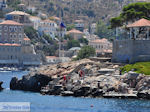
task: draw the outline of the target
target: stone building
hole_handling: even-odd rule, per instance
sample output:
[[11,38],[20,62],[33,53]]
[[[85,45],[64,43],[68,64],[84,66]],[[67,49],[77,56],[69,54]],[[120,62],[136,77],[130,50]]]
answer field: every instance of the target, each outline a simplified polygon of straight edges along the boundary
[[18,23],[14,21],[7,20],[0,23],[0,42],[3,43],[16,43],[21,44],[22,40],[23,42],[24,35],[23,24]]
[[70,35],[73,39],[77,40],[81,38],[83,38],[84,33],[78,30],[74,29],[73,29],[69,31],[68,30],[67,35]]
[[89,40],[89,45],[94,48],[95,48],[96,52],[96,54],[97,56],[101,54],[112,53],[112,43],[107,40],[108,39],[102,38],[104,39],[98,39],[90,41]]
[[141,19],[131,24],[126,27],[128,28],[130,32],[129,37],[123,40],[114,40],[113,45],[113,51],[112,60],[113,62],[122,63],[133,63],[143,61],[150,61],[150,36],[149,38],[150,32],[150,21],[145,19]]
[[29,18],[30,16],[30,15],[24,12],[20,11],[14,11],[12,12],[11,12],[7,14],[6,15],[6,20],[11,20],[15,21],[19,23],[21,23],[25,26],[33,26],[33,25]]
[[40,57],[40,56],[36,54],[34,50],[34,46],[32,45],[30,40],[24,33],[24,31],[23,24],[15,22],[16,21],[14,21],[7,20],[1,23],[0,24],[0,52],[1,50],[0,57],[0,64],[3,65],[22,65],[20,66],[27,65],[32,65],[36,66],[41,64]]

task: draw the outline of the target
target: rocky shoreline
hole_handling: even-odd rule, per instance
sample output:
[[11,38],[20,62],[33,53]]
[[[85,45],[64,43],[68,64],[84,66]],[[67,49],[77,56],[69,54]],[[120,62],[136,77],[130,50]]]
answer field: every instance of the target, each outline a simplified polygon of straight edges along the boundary
[[17,79],[16,77],[12,78],[11,82],[10,83],[10,89],[15,90],[19,90],[30,91],[39,92],[44,95],[59,95],[64,96],[85,97],[94,97],[115,98],[141,98],[150,99],[150,77],[142,74],[138,74],[133,72],[126,73],[121,75],[119,71],[119,69],[120,65],[107,62],[103,62],[103,63],[92,61],[88,59],[84,59],[79,61],[66,63],[62,63],[54,65],[48,65],[40,67],[39,69],[33,70],[27,75],[23,76],[22,79]]

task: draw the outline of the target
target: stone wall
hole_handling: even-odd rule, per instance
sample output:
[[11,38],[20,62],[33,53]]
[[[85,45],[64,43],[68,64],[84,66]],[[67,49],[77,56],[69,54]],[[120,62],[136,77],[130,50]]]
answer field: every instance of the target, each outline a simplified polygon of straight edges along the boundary
[[143,61],[150,61],[150,40],[114,40],[113,45],[113,51],[112,60],[113,62],[122,63],[131,63]]

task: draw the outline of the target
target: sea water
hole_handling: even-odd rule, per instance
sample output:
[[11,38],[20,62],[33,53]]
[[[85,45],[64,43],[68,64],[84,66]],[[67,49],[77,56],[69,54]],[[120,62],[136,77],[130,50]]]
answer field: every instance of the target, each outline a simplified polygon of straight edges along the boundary
[[42,96],[41,94],[37,93],[29,92],[17,91],[13,91],[9,89],[9,84],[12,77],[15,76],[19,78],[28,73],[28,72],[23,71],[19,72],[14,72],[8,71],[10,72],[0,72],[0,81],[2,81],[5,83],[2,85],[5,89],[4,90],[0,92],[0,102],[30,102],[30,108],[31,112],[150,112],[150,100],[146,100],[128,99],[114,99],[94,98],[80,98],[71,97],[51,96],[47,96],[49,95]]

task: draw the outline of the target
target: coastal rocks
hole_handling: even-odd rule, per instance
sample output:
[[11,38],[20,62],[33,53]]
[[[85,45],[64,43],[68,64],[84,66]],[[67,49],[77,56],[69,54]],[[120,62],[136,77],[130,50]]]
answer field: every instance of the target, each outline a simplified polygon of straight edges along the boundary
[[146,99],[150,99],[150,90],[144,90],[137,93],[138,98]]
[[[39,92],[44,95],[46,94],[49,95],[74,96],[77,97],[106,97],[137,98],[137,96],[140,98],[149,98],[150,92],[149,93],[150,87],[150,77],[140,74],[133,72],[125,73],[124,75],[120,75],[118,66],[111,65],[111,64],[106,68],[103,66],[107,63],[99,63],[86,59],[83,60],[77,61],[64,63],[60,63],[55,65],[46,65],[40,67],[40,68],[32,70],[29,74],[22,77],[22,79],[17,79],[16,77],[12,78],[10,85],[10,89],[17,90],[34,91]],[[104,68],[106,69],[101,69]]]
[[137,91],[141,91],[150,90],[150,77],[148,76],[143,77],[137,84],[136,87]]
[[65,91],[60,94],[63,96],[74,96],[74,93],[71,91]]
[[23,78],[19,80],[15,77],[13,77],[10,83],[10,89],[14,90],[18,90],[33,91],[38,92],[42,89],[40,88],[43,87],[47,85],[50,80],[51,82],[51,77],[48,77],[44,75],[40,74],[36,74],[32,75],[34,74],[28,74],[30,75],[26,75],[22,77]]
[[125,73],[122,77],[121,75],[121,79],[120,77],[121,81],[129,85],[130,88],[135,88],[137,84],[143,77],[143,76],[144,75],[140,74],[130,71],[131,72]]
[[0,91],[3,90],[2,84],[4,83],[1,81],[0,82]]

